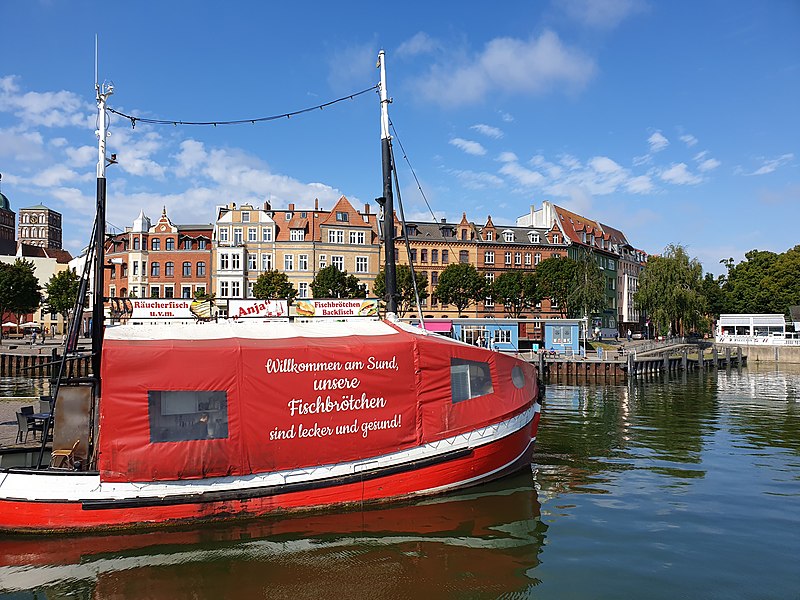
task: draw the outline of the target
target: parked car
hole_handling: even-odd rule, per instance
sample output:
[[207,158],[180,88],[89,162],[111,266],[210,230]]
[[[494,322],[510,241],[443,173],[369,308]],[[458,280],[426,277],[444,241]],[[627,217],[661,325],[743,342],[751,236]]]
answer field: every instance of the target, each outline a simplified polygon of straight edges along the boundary
[[635,340],[639,340],[643,339],[643,334],[640,332],[634,332],[631,337]]

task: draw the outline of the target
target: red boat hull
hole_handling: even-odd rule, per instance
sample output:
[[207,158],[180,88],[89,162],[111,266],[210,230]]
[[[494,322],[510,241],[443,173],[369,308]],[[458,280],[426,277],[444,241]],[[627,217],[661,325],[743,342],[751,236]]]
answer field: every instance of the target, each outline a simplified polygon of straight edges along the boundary
[[350,504],[371,503],[436,493],[469,486],[495,479],[530,464],[539,416],[537,411],[532,422],[513,433],[448,460],[422,467],[383,474],[379,472],[360,481],[337,484],[321,482],[312,489],[282,492],[273,490],[269,495],[218,501],[192,502],[172,502],[168,499],[140,505],[129,503],[119,509],[112,504],[89,508],[81,501],[34,501],[0,500],[1,529],[19,532],[73,531],[93,529],[113,529],[253,517],[275,513],[317,509]]

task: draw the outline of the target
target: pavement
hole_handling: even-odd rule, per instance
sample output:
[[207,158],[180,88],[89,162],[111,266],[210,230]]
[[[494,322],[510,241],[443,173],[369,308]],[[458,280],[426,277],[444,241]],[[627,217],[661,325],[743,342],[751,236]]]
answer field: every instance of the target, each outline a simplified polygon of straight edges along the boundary
[[33,432],[29,433],[27,443],[17,444],[16,439],[19,430],[17,425],[16,414],[24,406],[33,406],[35,411],[38,412],[38,397],[23,398],[0,398],[0,448],[15,447],[38,447],[40,442],[39,438],[34,439]]

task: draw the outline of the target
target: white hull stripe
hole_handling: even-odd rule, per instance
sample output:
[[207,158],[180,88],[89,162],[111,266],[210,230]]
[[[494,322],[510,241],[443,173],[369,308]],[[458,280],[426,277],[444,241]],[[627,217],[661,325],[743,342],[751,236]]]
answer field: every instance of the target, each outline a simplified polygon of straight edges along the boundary
[[[243,476],[230,476],[193,480],[145,482],[101,482],[99,474],[65,475],[47,471],[15,472],[0,473],[0,500],[44,501],[65,502],[128,500],[137,498],[166,499],[170,497],[229,491],[246,490],[307,482],[320,482],[385,468],[400,467],[406,463],[427,460],[459,450],[468,450],[491,443],[517,432],[530,424],[535,414],[542,409],[537,402],[525,411],[505,421],[445,439],[385,455],[357,461]],[[468,484],[468,480],[455,486]]]

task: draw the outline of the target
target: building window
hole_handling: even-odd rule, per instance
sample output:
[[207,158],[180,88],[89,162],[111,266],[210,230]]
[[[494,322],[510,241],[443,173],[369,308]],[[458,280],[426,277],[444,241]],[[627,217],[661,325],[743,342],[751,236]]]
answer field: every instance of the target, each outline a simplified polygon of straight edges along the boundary
[[290,241],[304,241],[305,235],[305,231],[302,229],[290,229]]
[[431,252],[431,263],[434,264],[438,264],[439,253],[439,249],[432,249]]
[[128,276],[128,264],[124,262],[121,266],[121,277],[123,277],[123,278]]
[[266,227],[262,228],[262,241],[265,242],[271,242],[273,239],[273,231],[271,227]]
[[138,275],[138,265],[139,267],[138,261],[134,261],[132,264],[133,267],[132,272],[133,275],[136,276]]
[[531,253],[527,252],[525,254],[525,264],[526,266],[530,266],[532,264],[531,259]]
[[350,244],[357,245],[365,245],[365,232],[361,231],[351,231],[349,234]]
[[488,241],[493,241],[494,236],[493,235],[493,231],[487,231],[486,234],[485,240]]
[[236,227],[235,229],[234,227],[233,238],[233,243],[238,245],[243,243],[243,229],[240,227]]
[[110,266],[109,272],[110,270],[110,279],[115,279],[116,277],[116,266],[113,264],[112,264],[108,266]]
[[228,297],[229,295],[229,283],[226,281],[221,281],[220,284],[220,295],[223,297]]
[[534,256],[534,265],[539,265],[541,261],[541,254],[539,253],[535,253]]
[[192,240],[190,239],[184,239],[183,244],[183,249],[186,250],[191,250],[192,248]]
[[521,265],[522,263],[521,258],[521,254],[520,252],[516,252],[514,256],[514,264],[517,265]]
[[273,258],[272,254],[265,253],[261,255],[262,259],[262,271],[268,271],[273,269]]
[[156,262],[152,262],[151,265],[150,275],[153,277],[157,277],[160,276],[160,263]]
[[495,278],[495,273],[493,272],[486,272],[484,276],[486,281],[490,284],[494,282]]
[[229,254],[225,253],[219,254],[220,258],[220,270],[228,270],[229,268]]
[[512,253],[510,252],[505,252],[504,255],[504,264],[507,265],[511,265],[511,259]]
[[153,298],[160,298],[160,291],[158,287],[156,286],[151,286],[150,291],[150,297]]
[[206,249],[206,247],[207,243],[205,239],[199,239],[198,242],[198,249],[202,250]]
[[247,298],[253,298],[254,296],[254,291],[253,293],[254,287],[254,281],[248,281],[247,284]]
[[349,222],[349,217],[348,213],[344,212],[341,212],[337,211],[336,214],[336,221],[339,222]]
[[250,213],[247,211],[243,211],[241,214],[241,222],[246,223],[250,222]]
[[309,296],[309,284],[306,282],[300,282],[298,285],[298,294],[300,298],[308,298]]
[[197,263],[196,269],[196,273],[197,277],[204,277],[206,274],[206,263],[201,261]]
[[169,299],[174,298],[174,287],[172,286],[165,286],[164,291],[164,298],[165,298]]
[[151,242],[151,250],[154,251],[159,251],[160,249],[160,239],[156,238],[153,238]]
[[559,239],[560,239],[558,234],[554,234],[553,237],[553,243],[555,244],[559,244]]
[[328,243],[340,243],[338,244],[344,243],[344,230],[328,230]]
[[358,256],[356,259],[356,273],[368,273],[368,257],[362,256]]
[[228,243],[229,239],[229,229],[227,228],[220,228],[219,233],[219,238],[220,242]]
[[294,269],[294,256],[290,254],[286,254],[285,256],[284,254],[284,270],[287,271],[293,271]]
[[183,286],[181,289],[181,296],[184,300],[185,299],[191,298],[191,288],[188,286]]
[[324,269],[327,265],[327,258],[325,254],[321,254],[319,257],[319,269]]
[[417,249],[413,247],[410,251],[411,260],[412,264],[417,262]]
[[494,308],[494,302],[492,297],[486,297],[484,301],[484,305],[486,309]]
[[504,237],[504,241],[507,242],[513,242],[514,240],[514,236],[513,232],[507,231],[503,233]]
[[191,262],[182,262],[182,275],[183,277],[187,277],[191,276]]
[[174,262],[165,262],[165,276],[168,277],[174,277]]
[[536,244],[540,243],[540,234],[538,233],[531,233],[529,237],[530,242],[532,243],[536,243]]
[[449,263],[449,252],[447,249],[443,249],[442,252],[442,264],[446,264],[445,265]]
[[231,268],[234,270],[240,270],[241,268],[241,258],[239,254],[231,254]]
[[463,264],[468,264],[469,262],[469,252],[466,250],[463,250],[459,251],[459,262]]
[[495,260],[494,253],[493,251],[486,251],[484,255],[484,263],[487,264],[494,264]]
[[256,242],[257,240],[257,228],[255,227],[249,227],[248,230],[248,242]]
[[331,256],[331,265],[334,266],[341,271],[344,271],[344,257],[342,256]]
[[302,255],[298,255],[298,270],[303,271],[307,271],[309,266],[308,259],[308,255],[304,254],[300,254]]
[[433,271],[432,273],[431,271],[431,283],[434,288],[437,285],[438,281],[438,273],[437,271]]
[[139,237],[135,237],[133,240],[133,250],[140,250],[140,239]]
[[233,298],[237,298],[241,297],[241,285],[239,281],[235,281],[231,282],[231,295]]
[[248,263],[248,271],[253,271],[257,270],[257,255],[254,253],[248,253],[247,257]]
[[166,239],[165,246],[165,250],[170,251],[174,251],[175,249],[175,242],[174,238],[170,238],[172,237]]
[[428,261],[428,250],[426,249],[421,249],[420,252],[420,259],[422,263],[427,263]]

